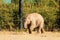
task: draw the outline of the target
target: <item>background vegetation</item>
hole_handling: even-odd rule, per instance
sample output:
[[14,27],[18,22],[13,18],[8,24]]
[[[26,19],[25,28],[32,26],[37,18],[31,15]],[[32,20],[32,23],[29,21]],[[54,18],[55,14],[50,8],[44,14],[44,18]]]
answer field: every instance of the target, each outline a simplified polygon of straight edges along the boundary
[[[59,0],[22,0],[22,11],[23,17],[24,17],[29,14],[35,12],[39,13],[40,14],[44,17],[45,23],[45,29],[49,31],[58,30],[59,32],[60,26],[60,22],[59,24],[60,20],[60,15],[59,4]],[[10,4],[0,4],[0,30],[3,29],[8,29],[8,30],[12,29],[12,27],[16,29],[19,27],[20,18],[19,15],[19,0],[12,0],[12,3]]]

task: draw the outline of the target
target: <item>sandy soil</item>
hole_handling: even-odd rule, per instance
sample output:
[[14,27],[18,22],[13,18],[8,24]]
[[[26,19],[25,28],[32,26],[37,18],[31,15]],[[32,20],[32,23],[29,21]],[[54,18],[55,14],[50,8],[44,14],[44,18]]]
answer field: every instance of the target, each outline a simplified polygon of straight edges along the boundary
[[0,31],[0,40],[60,40],[60,33],[58,32],[45,32],[44,34],[38,33],[40,34],[34,33],[30,34],[26,32],[14,32],[2,31],[4,32]]

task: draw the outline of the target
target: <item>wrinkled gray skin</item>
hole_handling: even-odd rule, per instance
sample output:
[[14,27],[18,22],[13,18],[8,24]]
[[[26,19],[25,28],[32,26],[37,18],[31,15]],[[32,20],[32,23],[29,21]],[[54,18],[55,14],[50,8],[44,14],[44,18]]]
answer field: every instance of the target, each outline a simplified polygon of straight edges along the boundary
[[32,30],[37,30],[37,33],[41,32],[42,34],[44,31],[44,27],[43,29],[44,25],[44,20],[42,16],[40,14],[36,13],[32,13],[28,15],[25,20],[24,25],[24,27],[26,30],[27,28],[30,34],[32,33]]

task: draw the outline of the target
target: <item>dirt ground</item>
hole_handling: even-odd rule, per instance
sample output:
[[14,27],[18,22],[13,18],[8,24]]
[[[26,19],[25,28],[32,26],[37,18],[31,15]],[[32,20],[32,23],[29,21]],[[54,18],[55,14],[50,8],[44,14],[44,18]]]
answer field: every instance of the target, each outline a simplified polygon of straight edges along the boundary
[[0,31],[0,40],[60,40],[60,33],[58,32],[46,32],[42,34],[40,32],[39,34],[35,33],[30,34],[26,32],[12,32],[4,31]]

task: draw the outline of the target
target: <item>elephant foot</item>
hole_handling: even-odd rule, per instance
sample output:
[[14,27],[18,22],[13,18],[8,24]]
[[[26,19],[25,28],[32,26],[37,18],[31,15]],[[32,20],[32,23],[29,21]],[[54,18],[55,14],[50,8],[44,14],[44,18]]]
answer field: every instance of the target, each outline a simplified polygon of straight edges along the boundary
[[27,30],[29,30],[29,34],[31,34],[32,33],[30,29]]
[[41,29],[41,33],[44,33],[44,29]]

